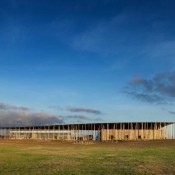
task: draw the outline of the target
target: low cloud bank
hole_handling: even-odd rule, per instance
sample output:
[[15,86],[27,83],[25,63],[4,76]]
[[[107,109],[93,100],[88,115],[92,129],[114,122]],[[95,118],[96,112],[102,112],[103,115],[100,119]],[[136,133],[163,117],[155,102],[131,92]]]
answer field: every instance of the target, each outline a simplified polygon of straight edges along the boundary
[[[93,121],[99,122],[104,120],[100,118],[93,118],[82,115],[72,115],[74,114],[66,115],[53,115],[47,112],[37,112],[30,108],[21,106],[16,106],[7,104],[0,102],[0,127],[11,127],[30,126],[49,125],[60,124],[64,124],[65,122],[65,120],[75,120],[73,121],[80,123],[87,122],[95,122]],[[97,114],[99,114],[103,113],[95,109],[69,107],[65,109],[71,112],[81,112]],[[59,108],[55,107],[58,109],[62,109],[63,108]]]
[[6,104],[4,103],[0,103],[0,127],[8,127],[27,126],[31,126],[36,125],[34,126],[40,125],[44,125],[59,124],[64,123],[62,116],[58,116],[50,114],[46,112],[38,112],[32,111],[32,109],[25,107],[19,107],[11,105]]

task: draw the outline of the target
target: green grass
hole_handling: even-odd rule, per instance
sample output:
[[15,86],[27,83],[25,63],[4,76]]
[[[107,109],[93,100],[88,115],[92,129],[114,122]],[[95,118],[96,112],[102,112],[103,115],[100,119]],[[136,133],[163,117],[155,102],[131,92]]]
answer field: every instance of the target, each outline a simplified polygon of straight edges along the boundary
[[157,141],[129,142],[107,143],[97,143],[90,145],[84,145],[68,143],[56,142],[45,142],[14,140],[0,140],[0,175],[57,175],[55,174],[62,175],[91,175],[95,174],[106,175],[125,174],[142,175],[163,174],[161,175],[171,174],[171,175],[175,174],[175,141]]

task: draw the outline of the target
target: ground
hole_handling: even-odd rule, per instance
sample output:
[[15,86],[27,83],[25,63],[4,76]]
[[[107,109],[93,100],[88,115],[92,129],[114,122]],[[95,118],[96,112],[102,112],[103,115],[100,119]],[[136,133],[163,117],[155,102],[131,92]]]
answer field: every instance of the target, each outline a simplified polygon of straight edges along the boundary
[[81,143],[54,141],[16,140],[0,139],[0,175],[64,175],[91,175],[95,174],[106,175],[120,175],[124,174],[143,175],[159,174],[166,175],[175,175],[175,140],[149,141],[132,141],[114,142],[112,143],[108,142],[104,143],[100,142],[92,143]]

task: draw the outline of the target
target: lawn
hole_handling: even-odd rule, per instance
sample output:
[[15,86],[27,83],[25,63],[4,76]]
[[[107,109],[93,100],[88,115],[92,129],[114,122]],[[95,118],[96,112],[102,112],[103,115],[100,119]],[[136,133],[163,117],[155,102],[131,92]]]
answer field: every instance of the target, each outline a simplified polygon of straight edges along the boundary
[[160,174],[164,175],[168,174],[171,175],[175,174],[175,140],[155,141],[119,142],[115,143],[98,143],[86,144],[69,143],[58,141],[45,141],[23,140],[2,140],[0,142],[0,175],[64,175],[91,175],[95,174],[106,175],[124,174],[143,175]]

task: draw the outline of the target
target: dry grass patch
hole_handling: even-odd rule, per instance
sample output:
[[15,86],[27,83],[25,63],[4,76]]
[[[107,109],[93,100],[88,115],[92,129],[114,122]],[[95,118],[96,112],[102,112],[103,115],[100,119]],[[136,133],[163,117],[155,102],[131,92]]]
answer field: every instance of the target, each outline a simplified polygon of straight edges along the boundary
[[91,175],[96,174],[113,175],[117,174],[121,175],[126,174],[142,175],[165,174],[175,174],[175,141],[157,141],[129,142],[107,143],[98,143],[89,145],[66,143],[68,142],[55,141],[43,142],[45,141],[25,140],[0,140],[0,175],[12,175],[16,174],[21,175],[28,175],[32,174],[37,175],[54,175],[59,174],[68,175],[72,174],[81,175]]

